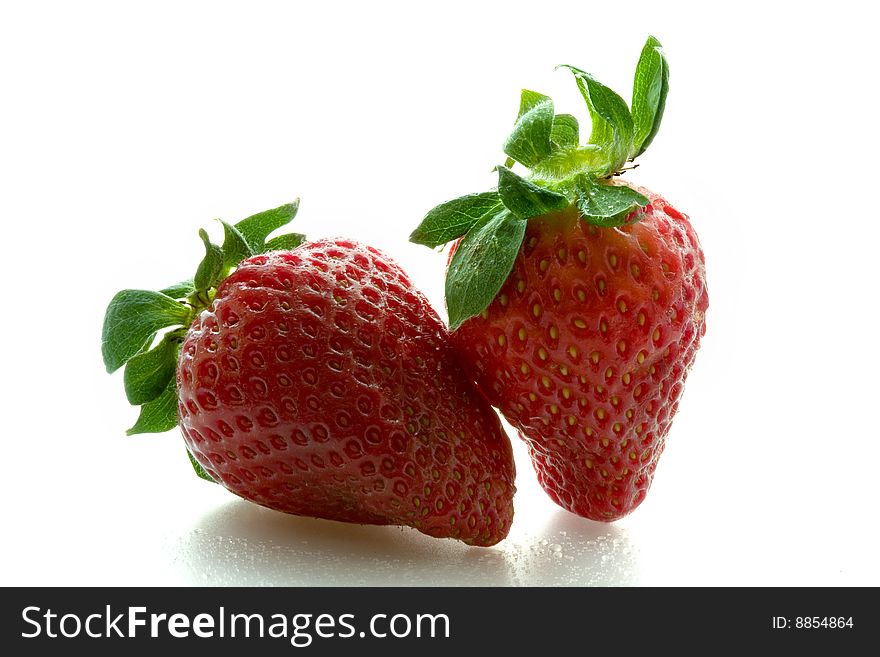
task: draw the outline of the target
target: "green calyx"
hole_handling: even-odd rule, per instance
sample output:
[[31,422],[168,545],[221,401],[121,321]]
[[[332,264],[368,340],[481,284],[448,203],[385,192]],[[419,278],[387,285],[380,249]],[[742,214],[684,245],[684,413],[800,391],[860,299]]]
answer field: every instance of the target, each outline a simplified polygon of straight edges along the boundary
[[[527,220],[575,206],[581,219],[599,227],[614,227],[641,220],[640,208],[647,206],[649,199],[629,187],[612,183],[614,177],[624,172],[626,164],[642,154],[657,134],[664,110],[669,78],[668,66],[659,40],[649,36],[636,67],[631,105],[587,72],[568,65],[558,67],[570,70],[586,103],[591,121],[589,141],[581,145],[578,120],[569,114],[556,114],[552,98],[533,91],[522,90],[519,112],[512,131],[504,143],[505,165],[496,167],[499,182],[494,190],[460,197],[433,208],[410,236],[410,241],[434,248],[462,238],[447,270],[446,300],[451,330],[486,309],[498,293],[510,273],[524,237]],[[522,177],[510,169],[518,163],[530,170]]]
[[[113,373],[124,366],[124,381],[126,396],[131,404],[140,407],[139,418],[126,434],[157,433],[173,429],[178,424],[175,374],[180,348],[189,327],[200,312],[210,306],[221,282],[247,257],[276,250],[290,250],[305,240],[302,234],[290,233],[270,238],[270,234],[289,223],[297,215],[298,201],[251,216],[233,225],[220,220],[224,233],[223,245],[213,244],[204,228],[198,232],[206,251],[192,278],[159,291],[123,290],[114,296],[105,313],[102,335],[102,354],[107,373]],[[199,477],[211,479],[197,464],[189,455]]]

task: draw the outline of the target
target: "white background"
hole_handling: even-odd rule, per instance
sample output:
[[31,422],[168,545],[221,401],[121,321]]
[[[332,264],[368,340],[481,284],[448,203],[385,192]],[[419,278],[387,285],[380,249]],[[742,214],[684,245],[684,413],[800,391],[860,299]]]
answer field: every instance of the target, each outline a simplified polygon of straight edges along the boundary
[[[504,2],[383,3],[289,2],[33,2],[0,8],[0,218],[2,285],[0,434],[0,584],[659,584],[880,585],[878,526],[878,254],[876,37],[867,2],[801,3],[520,3]],[[296,228],[312,236],[347,235],[374,243],[400,261],[440,309],[444,257],[405,241],[425,211],[440,201],[489,187],[523,87],[545,92],[586,124],[585,108],[569,75],[553,66],[571,62],[629,97],[635,60],[649,32],[664,42],[671,67],[671,88],[662,130],[631,178],[658,191],[691,216],[707,254],[710,297],[707,332],[648,500],[632,515],[613,525],[594,524],[556,508],[539,488],[523,448],[514,437],[519,474],[515,524],[508,539],[491,550],[431,539],[408,529],[352,526],[292,517],[258,508],[192,476],[178,433],[124,437],[137,412],[126,404],[120,377],[104,374],[98,340],[105,304],[122,287],[158,288],[191,274],[203,250],[196,231],[217,216],[233,221],[302,196]]]

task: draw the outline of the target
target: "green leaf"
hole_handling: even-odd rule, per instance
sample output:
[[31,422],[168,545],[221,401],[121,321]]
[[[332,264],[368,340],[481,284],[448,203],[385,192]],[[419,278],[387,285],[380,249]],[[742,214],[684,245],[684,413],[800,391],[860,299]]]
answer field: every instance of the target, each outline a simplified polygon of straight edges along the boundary
[[305,236],[297,233],[290,233],[288,234],[284,234],[271,239],[266,242],[264,252],[280,250],[291,250],[302,244],[305,240]]
[[170,326],[188,324],[190,317],[190,309],[167,295],[158,292],[139,290],[123,290],[115,295],[108,306],[105,316],[102,334],[102,353],[105,366],[109,373],[116,371],[127,361],[140,352],[150,343],[158,330]]
[[138,419],[134,426],[127,430],[126,434],[131,435],[143,433],[160,433],[174,428],[178,422],[178,401],[175,382],[173,377],[160,396],[149,402],[142,405]]
[[215,286],[219,282],[224,266],[224,254],[222,249],[218,246],[211,243],[206,231],[200,228],[199,235],[203,242],[205,247],[206,253],[198,268],[194,277],[194,285],[197,292],[204,292]]
[[491,191],[463,196],[441,204],[430,210],[410,236],[410,241],[433,248],[443,245],[465,234],[476,224],[496,214],[504,208],[497,191]]
[[649,36],[640,56],[635,73],[632,102],[632,111],[634,126],[634,135],[631,157],[635,158],[642,154],[652,142],[658,131],[664,111],[669,81],[669,67],[660,43],[654,36]]
[[468,232],[459,244],[451,260],[447,274],[445,289],[450,328],[455,331],[465,320],[482,312],[490,304],[501,288],[511,271],[524,237],[527,222],[515,217],[508,211],[503,210],[497,214],[486,218]]
[[178,283],[162,290],[161,293],[174,299],[185,299],[193,293],[195,289],[192,278]]
[[626,102],[616,93],[596,80],[588,73],[572,66],[562,65],[573,73],[579,88],[588,106],[592,121],[592,129],[589,143],[595,144],[601,147],[607,155],[607,169],[596,173],[603,175],[616,171],[624,164],[631,150],[633,137],[633,120]]
[[520,219],[527,219],[564,209],[570,204],[566,196],[537,185],[522,178],[505,167],[498,165],[497,169],[499,176],[498,193],[503,204],[513,215]]
[[627,221],[628,215],[638,208],[646,206],[649,202],[648,198],[628,186],[603,184],[583,176],[578,180],[577,205],[583,219],[592,224],[605,227],[623,226]]
[[179,342],[175,339],[166,337],[154,348],[136,355],[127,362],[124,371],[124,383],[127,399],[133,405],[142,405],[155,399],[162,393],[173,376],[176,369]]
[[509,156],[527,167],[532,167],[550,154],[552,149],[551,136],[554,114],[554,108],[552,99],[539,93],[527,90],[522,90],[519,114],[512,132],[505,142],[503,150]]
[[564,149],[578,146],[579,142],[579,125],[577,120],[574,116],[567,114],[559,114],[554,117],[551,133],[551,140],[554,146],[558,149]]
[[562,179],[567,178],[578,172],[586,172],[604,168],[607,161],[607,157],[604,151],[594,144],[587,144],[580,146],[558,150],[533,168],[533,172],[538,176]]
[[212,483],[217,483],[207,472],[195,459],[189,449],[187,449],[187,453],[190,462],[197,476],[204,480],[208,481]]
[[222,246],[223,258],[223,268],[227,270],[237,266],[244,259],[254,254],[252,248],[239,230],[235,227],[222,220],[219,220],[224,229],[224,241]]
[[299,198],[292,203],[259,213],[246,218],[235,224],[235,226],[247,241],[254,253],[262,253],[265,249],[266,240],[271,233],[281,227],[291,222],[297,213],[299,205]]

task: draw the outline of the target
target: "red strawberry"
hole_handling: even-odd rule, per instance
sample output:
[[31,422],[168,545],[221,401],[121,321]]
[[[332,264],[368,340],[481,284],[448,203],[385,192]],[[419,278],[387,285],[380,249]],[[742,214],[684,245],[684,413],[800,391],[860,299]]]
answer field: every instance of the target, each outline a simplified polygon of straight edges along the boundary
[[656,194],[613,181],[625,161],[641,153],[655,134],[664,106],[669,70],[658,42],[650,37],[638,65],[632,113],[622,99],[584,72],[572,68],[594,119],[593,138],[587,146],[577,144],[577,122],[571,117],[554,115],[550,98],[524,90],[520,116],[504,151],[533,171],[527,180],[500,166],[498,190],[455,200],[432,209],[411,239],[434,247],[464,234],[454,245],[447,275],[447,297],[453,341],[471,378],[527,442],[541,484],[556,503],[578,514],[596,520],[614,521],[635,509],[646,495],[702,335],[708,301],[703,253],[689,220]]
[[244,259],[226,279],[221,271],[205,295],[191,294],[186,303],[203,307],[187,330],[177,328],[176,337],[182,344],[171,398],[188,448],[199,472],[244,498],[289,513],[359,523],[408,525],[432,536],[457,538],[471,545],[493,545],[507,536],[513,515],[514,471],[511,448],[496,415],[483,397],[462,375],[441,320],[399,267],[377,250],[348,240],[323,240],[304,244],[291,251],[273,251]]
[[614,520],[632,511],[646,496],[688,373],[705,328],[704,315],[708,305],[703,254],[689,221],[660,197],[641,189],[650,199],[639,222],[617,228],[600,228],[583,222],[574,208],[531,220],[510,277],[484,313],[463,323],[452,336],[470,376],[527,442],[541,484],[558,505],[595,520]]

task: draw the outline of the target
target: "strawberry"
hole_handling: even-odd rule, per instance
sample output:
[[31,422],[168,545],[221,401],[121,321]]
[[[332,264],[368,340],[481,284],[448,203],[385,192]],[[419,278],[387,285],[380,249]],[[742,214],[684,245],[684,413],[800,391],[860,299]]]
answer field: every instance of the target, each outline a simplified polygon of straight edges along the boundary
[[[632,107],[586,72],[570,66],[593,119],[590,142],[581,146],[575,117],[555,114],[549,97],[523,90],[520,114],[505,148],[509,161],[498,168],[498,188],[445,203],[430,211],[410,239],[434,247],[453,240],[447,273],[446,296],[453,341],[468,374],[526,442],[541,485],[558,505],[593,520],[612,521],[632,512],[646,496],[705,327],[708,303],[704,255],[689,219],[653,192],[620,182],[625,162],[641,155],[658,130],[668,87],[668,66],[659,42],[650,36],[637,66]],[[516,161],[532,170],[523,178],[508,168]]]
[[637,507],[647,492],[686,378],[704,330],[704,314],[708,304],[702,252],[689,221],[658,196],[641,189],[650,200],[639,222],[607,230],[583,222],[574,209],[531,219],[510,276],[485,312],[464,322],[453,336],[470,376],[526,440],[541,484],[558,504],[589,519],[616,519]]
[[[456,538],[473,545],[491,546],[507,536],[513,515],[514,469],[510,444],[493,409],[460,371],[443,322],[394,261],[373,248],[345,239],[305,242],[297,235],[264,242],[269,230],[289,221],[297,207],[287,206],[225,228],[224,247],[214,246],[202,232],[207,254],[193,282],[158,293],[123,291],[111,302],[105,322],[104,353],[109,372],[126,363],[126,388],[131,402],[142,404],[141,417],[130,433],[166,430],[179,423],[195,472],[246,499],[288,513],[359,523],[409,525],[431,536]],[[142,330],[137,324],[152,316],[161,318]],[[154,335],[163,326],[176,326],[159,338]]]

